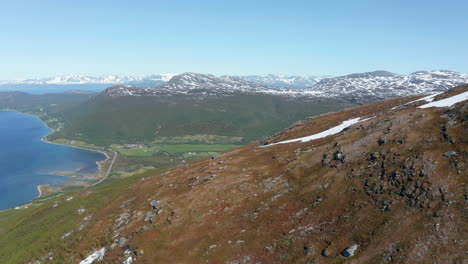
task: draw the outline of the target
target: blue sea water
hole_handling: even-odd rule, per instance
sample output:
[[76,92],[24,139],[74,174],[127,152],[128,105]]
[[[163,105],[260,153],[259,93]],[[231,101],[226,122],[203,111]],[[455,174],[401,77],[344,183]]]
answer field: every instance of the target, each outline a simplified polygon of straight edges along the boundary
[[31,200],[38,196],[37,186],[43,184],[60,185],[69,178],[62,176],[51,175],[50,172],[73,171],[80,169],[84,173],[95,173],[98,169],[96,162],[106,158],[102,153],[94,152],[60,145],[50,144],[40,140],[52,131],[37,117],[10,111],[0,111],[0,209],[4,209],[16,206]]

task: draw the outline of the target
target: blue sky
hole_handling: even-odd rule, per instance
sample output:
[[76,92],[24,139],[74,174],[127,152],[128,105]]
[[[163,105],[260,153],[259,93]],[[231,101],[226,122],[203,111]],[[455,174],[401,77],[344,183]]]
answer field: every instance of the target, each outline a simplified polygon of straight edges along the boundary
[[409,73],[417,70],[448,69],[468,73],[468,0],[422,1],[417,0],[367,1],[312,1],[291,0],[285,1],[265,0],[204,0],[193,1],[171,0],[164,1],[52,0],[31,1],[13,0],[0,0],[0,79],[32,78],[74,73],[93,75],[110,74],[140,75],[189,71],[218,74],[330,74],[337,75],[381,69],[402,73]]

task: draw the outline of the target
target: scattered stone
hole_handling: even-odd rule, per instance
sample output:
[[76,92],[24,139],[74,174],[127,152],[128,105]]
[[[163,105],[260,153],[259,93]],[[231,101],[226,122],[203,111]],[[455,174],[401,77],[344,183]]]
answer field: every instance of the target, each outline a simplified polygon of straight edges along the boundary
[[336,160],[342,160],[343,158],[343,153],[340,151],[336,151],[333,156],[333,159]]
[[211,180],[213,178],[209,177],[206,177],[202,179],[202,182],[205,183]]
[[[127,200],[120,205],[119,208],[121,209],[129,205],[135,198],[133,198],[128,200]],[[141,180],[143,180],[142,178]]]
[[386,143],[386,140],[382,139],[379,139],[378,142],[379,145],[382,145]]
[[150,206],[155,210],[159,210],[158,206],[159,204],[159,200],[155,199],[157,200],[153,200],[150,202]]
[[330,248],[328,247],[324,249],[323,249],[321,253],[321,256],[325,257],[329,257],[331,255]]
[[447,152],[446,152],[442,155],[446,157],[457,156],[458,154],[458,152],[454,151],[449,151]]
[[122,264],[132,264],[133,262],[132,256],[127,256],[129,257],[125,260],[124,261]]
[[353,257],[355,253],[355,252],[359,246],[358,244],[354,244],[352,245],[341,252],[342,256],[347,257]]
[[124,237],[120,238],[119,241],[118,246],[121,248],[125,247],[127,245],[128,241],[128,239]]
[[314,254],[314,247],[310,246],[307,246],[307,245],[303,247],[304,251],[304,255],[306,256],[310,256]]
[[150,211],[145,215],[144,222],[148,222],[152,223],[153,219],[155,215],[154,215],[153,211]]
[[379,152],[375,152],[371,154],[371,160],[374,161],[378,159],[381,155],[381,153]]

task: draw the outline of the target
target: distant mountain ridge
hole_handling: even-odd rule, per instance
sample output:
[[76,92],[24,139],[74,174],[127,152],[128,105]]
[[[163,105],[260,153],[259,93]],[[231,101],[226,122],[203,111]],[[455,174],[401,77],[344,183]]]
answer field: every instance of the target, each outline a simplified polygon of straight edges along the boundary
[[234,76],[225,76],[217,77],[211,74],[189,73],[184,73],[175,76],[165,83],[156,87],[137,87],[129,85],[119,85],[111,87],[102,92],[104,94],[112,97],[123,96],[154,96],[189,95],[202,97],[212,95],[226,95],[238,92],[245,93],[268,94],[276,95],[299,96],[304,96],[313,94],[314,92],[301,90],[285,87],[276,87],[263,85],[247,81],[240,77]]
[[315,92],[327,97],[358,97],[356,98],[369,97],[388,98],[415,95],[425,94],[445,91],[458,85],[468,83],[468,74],[464,74],[452,71],[441,70],[435,71],[420,71],[405,75],[396,74],[391,72],[383,71],[378,71],[352,74],[348,75],[324,79],[320,81],[306,90]]
[[424,94],[445,91],[455,86],[468,83],[468,74],[463,74],[451,71],[440,70],[438,71],[421,71],[405,75],[401,75],[386,71],[379,71],[359,73],[324,79],[306,89],[296,89],[288,87],[279,87],[256,83],[237,76],[222,76],[218,77],[209,74],[185,73],[175,76],[165,83],[156,87],[136,87],[128,85],[120,85],[106,89],[104,93],[110,96],[147,96],[170,95],[186,95],[201,96],[230,94],[234,92],[269,94],[297,97],[321,97],[351,99],[381,99]]
[[[178,74],[156,74],[140,77],[116,75],[106,75],[97,77],[78,74],[69,74],[71,75],[55,76],[46,78],[17,80],[0,80],[0,85],[11,84],[34,84],[38,85],[51,84],[59,84],[63,85],[68,84],[124,84],[149,87],[152,86],[157,86],[168,81]],[[269,74],[265,76],[256,75],[242,76],[234,76],[246,81],[266,86],[297,88],[308,88],[322,79],[327,78],[332,76],[310,76],[288,75],[279,75]],[[220,76],[224,78],[228,76]]]

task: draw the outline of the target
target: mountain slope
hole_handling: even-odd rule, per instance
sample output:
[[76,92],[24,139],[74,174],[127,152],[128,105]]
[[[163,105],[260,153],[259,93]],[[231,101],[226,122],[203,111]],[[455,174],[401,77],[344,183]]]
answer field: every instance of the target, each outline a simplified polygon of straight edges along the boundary
[[235,137],[241,137],[244,143],[271,135],[297,121],[310,116],[338,110],[355,104],[335,99],[311,97],[309,93],[286,88],[270,87],[247,82],[237,77],[226,77],[219,78],[212,75],[186,73],[175,76],[168,82],[157,87],[136,87],[128,85],[119,85],[110,87],[92,99],[82,104],[64,111],[64,129],[49,137],[54,138],[62,137],[86,141],[101,145],[124,142],[129,143],[149,143],[161,137],[204,135]]
[[[461,263],[465,257],[467,221],[464,209],[466,202],[468,89],[466,85],[423,100],[417,97],[398,98],[307,119],[271,137],[265,142],[256,142],[224,153],[215,157],[172,168],[163,173],[154,171],[136,177],[109,183],[48,200],[24,210],[0,214],[0,246],[0,257],[8,261],[26,262],[42,259],[43,263],[60,263],[64,260],[77,262],[101,254],[104,261],[110,263],[203,263],[433,263]],[[327,131],[345,121],[363,118],[359,122],[321,138],[301,143],[293,140]],[[458,97],[462,101],[447,107],[420,107],[434,100],[433,104],[454,103]],[[52,216],[58,220],[54,226],[40,225],[51,221]],[[41,232],[48,232],[46,237],[37,236]]]
[[107,96],[108,89],[104,93],[75,107],[64,110],[65,128],[51,136],[83,140],[97,144],[103,145],[121,142],[132,143],[139,143],[150,142],[161,137],[169,137],[204,134],[233,137],[241,137],[245,143],[270,135],[308,116],[339,110],[352,104],[333,99],[293,98],[262,94],[251,94],[240,92],[229,92],[229,96],[224,93],[214,93],[210,94],[198,91],[191,94],[180,94],[169,91],[170,95],[148,96]]
[[322,95],[330,97],[377,98],[390,98],[423,94],[445,91],[455,86],[468,83],[468,74],[463,74],[451,71],[439,70],[441,71],[421,71],[406,75],[401,75],[384,71],[378,71],[363,73],[359,73],[343,76],[325,79],[322,80],[308,89],[310,91],[318,92]]

